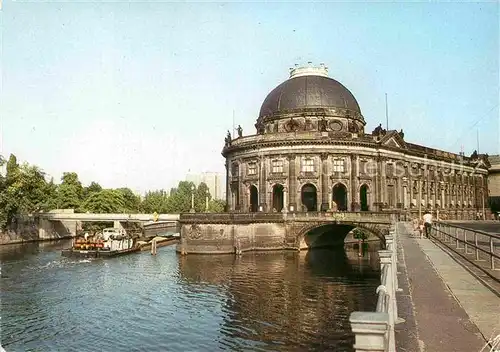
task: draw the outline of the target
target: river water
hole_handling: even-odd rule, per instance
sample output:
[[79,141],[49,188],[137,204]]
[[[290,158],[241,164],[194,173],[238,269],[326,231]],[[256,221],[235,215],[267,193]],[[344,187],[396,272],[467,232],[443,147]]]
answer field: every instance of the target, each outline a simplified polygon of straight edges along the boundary
[[373,310],[376,303],[375,289],[379,283],[378,259],[376,254],[377,244],[362,258],[358,258],[357,251],[348,248],[344,250],[318,249],[307,252],[270,252],[244,253],[240,258],[230,255],[216,256],[194,255],[181,257],[176,254],[174,247],[159,248],[156,257],[145,252],[104,260],[75,260],[61,257],[60,249],[69,245],[69,242],[35,243],[0,247],[1,265],[1,342],[6,351],[111,351],[300,351],[307,350],[330,351],[352,351],[353,338],[348,320],[349,314],[356,310]]

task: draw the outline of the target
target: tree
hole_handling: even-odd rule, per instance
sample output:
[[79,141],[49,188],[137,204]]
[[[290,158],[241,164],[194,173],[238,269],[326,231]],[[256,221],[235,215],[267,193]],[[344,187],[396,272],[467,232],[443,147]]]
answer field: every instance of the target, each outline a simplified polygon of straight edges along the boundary
[[208,209],[206,209],[207,197],[210,202],[211,198],[210,192],[208,187],[205,183],[201,182],[195,192],[195,211],[198,212],[204,212]]
[[7,187],[13,184],[16,180],[19,170],[19,165],[18,165],[16,156],[13,154],[11,154],[7,162],[6,169],[6,179],[5,177],[6,185]]
[[166,213],[168,208],[168,197],[167,193],[163,190],[157,190],[155,191],[150,191],[146,193],[144,198],[140,205],[141,210],[146,213],[155,213],[153,212],[162,213]]
[[87,199],[90,194],[96,192],[100,192],[102,189],[102,187],[97,183],[93,181],[92,181],[90,185],[88,187],[84,187],[83,190],[83,198],[84,200]]
[[49,211],[55,209],[57,209],[58,189],[58,185],[55,184],[53,178],[51,178],[49,182],[46,184],[45,188],[45,192],[46,198],[42,208],[45,211]]
[[140,208],[141,202],[140,198],[136,195],[128,188],[120,188],[115,191],[119,192],[122,196],[124,201],[124,205],[123,212],[132,213],[138,212]]
[[59,186],[58,192],[57,207],[60,209],[71,208],[79,210],[83,199],[83,187],[81,183],[78,178],[77,174],[73,172],[65,172],[61,178],[62,182]]
[[124,212],[125,206],[125,200],[121,192],[117,190],[111,189],[104,189],[99,192],[92,192],[87,199],[83,202],[82,206],[82,210],[91,212],[92,213],[120,213]]
[[223,200],[217,199],[213,199],[209,201],[209,205],[208,210],[210,212],[219,213],[224,212],[225,206],[226,206],[226,202]]
[[46,189],[47,191],[47,183],[45,179],[45,173],[38,167],[24,163],[18,170],[18,176],[16,182],[10,187],[14,186],[15,190],[19,199],[17,212],[26,213],[36,212],[42,210],[47,198]]
[[171,213],[188,212],[191,208],[191,197],[193,190],[197,191],[194,183],[186,181],[180,181],[177,188],[172,190],[168,202],[167,213]]
[[[16,215],[23,213],[30,213],[39,211],[43,209],[48,199],[51,195],[47,193],[47,184],[44,172],[38,167],[25,163],[19,167],[17,159],[14,155],[10,155],[7,165],[7,172],[5,178],[2,178],[2,183],[0,193],[0,227],[4,229],[13,224]],[[5,163],[3,157],[1,163]]]

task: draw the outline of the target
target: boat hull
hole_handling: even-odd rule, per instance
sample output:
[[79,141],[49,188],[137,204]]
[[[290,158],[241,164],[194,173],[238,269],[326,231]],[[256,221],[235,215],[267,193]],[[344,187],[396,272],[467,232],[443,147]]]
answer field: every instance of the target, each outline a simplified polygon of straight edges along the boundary
[[72,258],[107,258],[114,257],[131,253],[136,252],[141,249],[137,247],[135,248],[120,250],[111,251],[107,250],[89,250],[71,249],[73,248],[67,249],[62,249],[62,256]]

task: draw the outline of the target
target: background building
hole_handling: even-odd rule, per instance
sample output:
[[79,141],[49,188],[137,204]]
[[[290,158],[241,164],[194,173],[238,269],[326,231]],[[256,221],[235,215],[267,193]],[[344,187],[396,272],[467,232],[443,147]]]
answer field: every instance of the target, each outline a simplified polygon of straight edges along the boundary
[[491,209],[496,214],[497,218],[500,216],[500,155],[495,155],[493,156],[489,156],[489,160],[491,165],[488,176],[489,198]]
[[439,211],[442,218],[457,219],[475,218],[478,213],[484,214],[488,205],[488,186],[487,179],[489,163],[487,156],[474,153],[469,157],[410,143],[405,140],[403,131],[387,130],[380,125],[371,132],[365,132],[365,119],[353,94],[339,82],[328,77],[327,66],[314,67],[310,66],[291,68],[289,79],[279,85],[268,94],[262,105],[255,125],[257,134],[244,136],[240,128],[236,140],[227,135],[222,154],[226,159],[226,186],[228,211],[397,211],[418,214],[428,209],[434,212]]
[[223,185],[223,174],[216,172],[205,172],[201,173],[188,173],[185,180],[192,182],[197,186],[201,183],[205,183],[208,187],[211,195],[213,199],[224,199],[226,196]]

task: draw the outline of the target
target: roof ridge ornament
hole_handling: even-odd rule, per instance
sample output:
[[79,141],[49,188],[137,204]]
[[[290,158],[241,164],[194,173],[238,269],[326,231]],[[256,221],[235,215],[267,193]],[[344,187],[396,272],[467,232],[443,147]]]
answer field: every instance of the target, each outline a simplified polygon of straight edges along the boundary
[[310,75],[328,77],[328,68],[324,63],[320,63],[320,65],[318,66],[314,66],[313,67],[312,62],[308,62],[308,65],[304,66],[300,66],[296,63],[294,68],[290,68],[290,79],[293,78],[297,77]]

